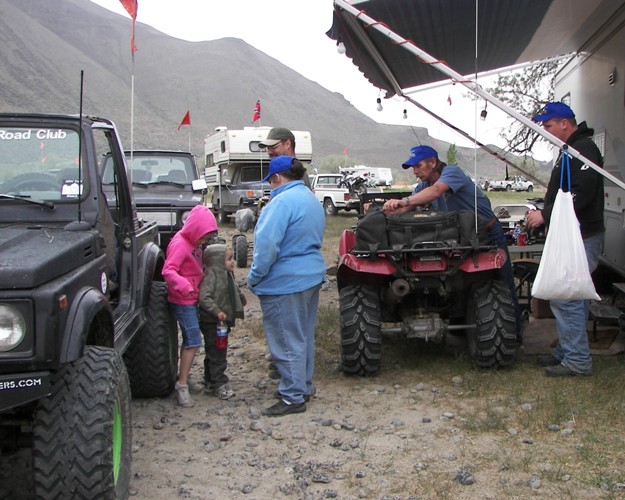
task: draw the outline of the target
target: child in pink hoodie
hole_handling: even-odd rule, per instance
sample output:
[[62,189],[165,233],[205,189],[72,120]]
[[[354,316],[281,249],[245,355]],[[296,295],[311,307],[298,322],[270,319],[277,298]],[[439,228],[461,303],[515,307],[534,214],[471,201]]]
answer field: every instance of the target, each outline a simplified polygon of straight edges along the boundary
[[217,234],[218,228],[215,218],[208,208],[202,205],[198,205],[193,208],[180,231],[174,235],[167,248],[167,255],[163,270],[163,275],[168,287],[168,300],[180,327],[183,339],[180,355],[180,363],[178,380],[175,386],[178,404],[184,407],[189,407],[195,405],[189,396],[188,377],[194,357],[202,343],[202,335],[199,324],[198,311],[199,286],[203,276],[202,248],[211,238]]

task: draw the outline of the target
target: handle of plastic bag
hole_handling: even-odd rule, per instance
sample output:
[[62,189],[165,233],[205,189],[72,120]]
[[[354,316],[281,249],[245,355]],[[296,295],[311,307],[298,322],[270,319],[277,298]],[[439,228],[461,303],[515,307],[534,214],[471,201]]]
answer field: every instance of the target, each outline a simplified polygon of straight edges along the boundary
[[571,186],[570,163],[570,157],[567,150],[566,144],[562,149],[561,158],[561,164],[560,185],[560,189],[562,189],[563,185],[564,172],[566,168],[567,175],[568,187],[568,192],[571,192]]

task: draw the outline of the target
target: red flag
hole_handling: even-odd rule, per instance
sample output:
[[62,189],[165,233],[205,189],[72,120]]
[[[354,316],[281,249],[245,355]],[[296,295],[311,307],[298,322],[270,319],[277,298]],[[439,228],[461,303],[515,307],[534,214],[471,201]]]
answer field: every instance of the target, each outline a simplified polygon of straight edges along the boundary
[[180,130],[181,127],[185,125],[191,126],[190,113],[190,111],[187,111],[182,120],[177,130]]
[[120,0],[121,3],[126,10],[132,18],[132,24],[131,47],[131,54],[134,54],[137,50],[135,43],[135,26],[137,14],[138,6],[138,0]]
[[252,122],[256,122],[256,121],[260,120],[261,116],[261,107],[260,100],[257,100],[257,101],[254,108]]
[[452,100],[450,95],[448,95],[447,101],[450,106],[452,105]]
[[348,147],[344,147],[344,155],[347,155],[348,153]]

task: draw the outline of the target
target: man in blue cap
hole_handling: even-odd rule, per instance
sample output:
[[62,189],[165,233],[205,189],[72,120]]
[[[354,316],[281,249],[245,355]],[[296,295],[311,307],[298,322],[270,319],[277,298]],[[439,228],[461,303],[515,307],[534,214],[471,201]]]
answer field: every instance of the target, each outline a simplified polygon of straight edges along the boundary
[[[550,300],[550,306],[556,320],[556,326],[559,342],[552,354],[538,357],[538,364],[545,367],[545,375],[553,377],[584,375],[592,375],[592,364],[587,333],[587,322],[589,307],[589,300],[565,301]],[[571,190],[573,196],[575,213],[579,222],[590,272],[596,269],[605,231],[603,219],[604,201],[603,176],[577,158],[570,158]],[[535,116],[533,120],[543,124],[544,129],[579,152],[586,158],[599,166],[603,166],[603,161],[600,151],[592,139],[594,131],[583,122],[577,124],[574,113],[569,106],[561,102],[548,102],[540,115]],[[543,224],[549,225],[556,195],[560,187],[561,152],[554,165],[548,186],[543,210],[531,213],[528,217],[526,223],[529,228],[536,228]],[[567,190],[567,181],[562,190]]]
[[420,145],[412,148],[410,158],[401,166],[405,169],[412,168],[415,175],[420,181],[412,195],[401,199],[390,199],[384,205],[384,211],[388,213],[404,213],[414,209],[419,206],[431,205],[435,209],[439,211],[459,211],[463,210],[476,211],[481,218],[486,222],[485,226],[492,241],[506,253],[507,259],[500,271],[501,278],[509,286],[515,309],[516,334],[518,342],[522,345],[521,318],[511,262],[506,241],[499,221],[492,211],[490,201],[465,173],[460,167],[453,165],[448,165],[439,160],[437,151],[430,146]]

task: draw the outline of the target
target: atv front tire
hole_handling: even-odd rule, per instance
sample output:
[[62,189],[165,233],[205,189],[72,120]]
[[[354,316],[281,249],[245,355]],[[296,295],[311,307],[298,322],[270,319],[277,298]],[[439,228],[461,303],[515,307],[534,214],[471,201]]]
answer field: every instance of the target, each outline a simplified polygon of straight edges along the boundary
[[109,499],[127,499],[130,476],[132,428],[131,415],[131,400],[128,376],[121,357],[112,349],[92,346],[86,348],[83,356],[74,362],[63,367],[53,376],[51,395],[39,402],[33,425],[33,473],[35,494],[36,498]]
[[469,355],[477,367],[488,368],[496,368],[510,366],[516,361],[516,342],[514,303],[509,288],[502,281],[492,281],[475,285],[472,289],[467,311],[467,322],[477,325],[467,331],[467,340]]
[[381,344],[380,321],[380,301],[376,288],[354,285],[342,287],[339,295],[342,360],[342,369],[344,373],[358,375],[373,375],[379,371],[381,362]]
[[178,358],[178,340],[177,325],[168,305],[166,283],[153,281],[151,286],[146,323],[137,334],[124,356],[131,384],[132,396],[143,398],[168,396],[173,391],[177,376]]

